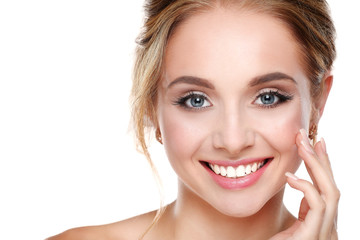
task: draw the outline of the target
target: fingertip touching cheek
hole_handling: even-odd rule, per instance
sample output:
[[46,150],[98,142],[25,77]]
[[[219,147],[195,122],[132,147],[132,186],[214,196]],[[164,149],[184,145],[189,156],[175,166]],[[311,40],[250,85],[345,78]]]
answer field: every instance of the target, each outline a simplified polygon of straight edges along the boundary
[[[188,190],[220,211],[230,215],[242,216],[256,212],[282,189],[285,183],[284,172],[296,170],[300,163],[295,144],[295,137],[300,128],[309,126],[311,103],[308,82],[300,62],[297,45],[284,25],[274,18],[264,15],[252,13],[241,13],[226,9],[215,9],[209,12],[192,16],[179,26],[169,41],[166,49],[163,79],[159,85],[157,109],[157,117],[167,155],[180,180]],[[237,203],[247,201],[246,210]]]

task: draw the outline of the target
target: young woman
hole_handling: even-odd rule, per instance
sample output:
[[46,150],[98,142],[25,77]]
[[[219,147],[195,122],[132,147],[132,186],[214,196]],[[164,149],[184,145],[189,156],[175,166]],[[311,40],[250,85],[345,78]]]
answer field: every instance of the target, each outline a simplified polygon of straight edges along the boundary
[[[324,139],[316,142],[316,130],[332,85],[331,67],[335,57],[334,37],[335,31],[325,1],[293,0],[236,0],[232,1],[190,0],[167,1],[156,0],[146,3],[147,16],[143,32],[139,38],[132,94],[134,124],[139,144],[152,165],[146,142],[146,129],[153,129],[159,142],[163,144],[169,160],[179,179],[177,200],[165,208],[113,224],[74,229],[49,239],[209,239],[337,239],[336,226],[338,201],[340,196],[333,177]],[[283,204],[285,183],[304,193],[298,217],[292,216]],[[297,178],[294,174],[303,159],[313,183]]]

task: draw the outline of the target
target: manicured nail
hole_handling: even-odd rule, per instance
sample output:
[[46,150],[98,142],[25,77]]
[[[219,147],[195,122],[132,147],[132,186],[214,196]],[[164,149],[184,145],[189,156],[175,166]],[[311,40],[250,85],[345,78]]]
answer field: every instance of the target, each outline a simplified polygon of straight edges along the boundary
[[300,129],[300,131],[302,138],[301,143],[304,147],[307,152],[311,154],[314,153],[314,152],[311,146],[310,145],[309,139],[305,130],[306,129]]
[[313,154],[314,152],[309,143],[308,142],[304,142],[302,139],[301,143],[305,149],[308,153]]
[[325,140],[324,140],[322,137],[320,141],[322,149],[324,153],[327,153]]
[[295,175],[293,173],[287,172],[286,171],[285,176],[286,176],[294,180],[299,180],[299,178]]

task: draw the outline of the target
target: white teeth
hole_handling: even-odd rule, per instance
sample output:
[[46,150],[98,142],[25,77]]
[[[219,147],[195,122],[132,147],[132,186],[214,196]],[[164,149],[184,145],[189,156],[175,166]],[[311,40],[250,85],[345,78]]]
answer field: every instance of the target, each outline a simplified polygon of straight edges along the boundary
[[245,176],[245,167],[242,165],[241,165],[237,167],[236,172],[236,176],[239,177]]
[[220,166],[220,173],[222,176],[226,176],[227,174],[227,172],[225,168],[226,167]]
[[224,177],[232,178],[241,177],[248,175],[255,172],[263,166],[265,161],[261,161],[263,162],[258,162],[246,165],[247,166],[241,165],[240,165],[237,167],[236,168],[231,166],[226,167],[224,166],[220,166],[216,164],[209,164],[210,167],[215,173]]
[[257,163],[254,163],[252,166],[251,170],[252,172],[256,172],[258,168],[257,167]]
[[216,174],[219,174],[220,172],[220,167],[217,165],[215,165],[213,169]]
[[236,176],[236,174],[235,170],[232,166],[228,166],[230,167],[227,167],[227,177],[228,177],[232,178]]
[[248,174],[252,173],[251,172],[251,165],[247,165],[245,169],[245,173]]

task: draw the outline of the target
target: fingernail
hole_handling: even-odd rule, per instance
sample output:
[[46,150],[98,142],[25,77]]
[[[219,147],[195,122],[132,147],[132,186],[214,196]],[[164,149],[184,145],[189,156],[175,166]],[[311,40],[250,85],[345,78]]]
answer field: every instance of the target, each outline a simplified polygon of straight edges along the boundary
[[314,152],[311,146],[310,145],[309,139],[305,130],[306,129],[300,129],[300,132],[302,136],[301,144],[303,145],[307,152],[309,152],[311,154]]
[[321,137],[320,143],[321,141],[321,146],[324,153],[327,153],[325,140],[322,138]]
[[304,142],[302,139],[301,143],[304,147],[307,152],[311,154],[313,154],[314,153],[312,148],[311,148],[309,143],[308,142]]
[[299,180],[299,178],[295,175],[293,173],[287,172],[286,171],[285,176],[286,176],[294,180]]

